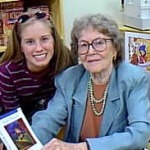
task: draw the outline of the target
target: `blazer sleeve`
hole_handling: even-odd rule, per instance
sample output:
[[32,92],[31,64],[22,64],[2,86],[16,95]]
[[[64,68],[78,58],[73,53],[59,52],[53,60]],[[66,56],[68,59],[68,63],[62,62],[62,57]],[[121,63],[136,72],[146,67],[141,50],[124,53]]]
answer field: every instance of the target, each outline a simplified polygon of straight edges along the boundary
[[61,127],[62,127],[65,125],[65,121],[67,116],[67,109],[65,101],[65,95],[63,91],[64,91],[58,84],[57,82],[56,85],[57,89],[55,94],[53,98],[49,101],[48,106],[45,110],[40,111],[34,114],[32,118],[32,128],[35,133],[39,139],[42,143],[42,144],[46,144],[48,142],[53,138],[56,137]]

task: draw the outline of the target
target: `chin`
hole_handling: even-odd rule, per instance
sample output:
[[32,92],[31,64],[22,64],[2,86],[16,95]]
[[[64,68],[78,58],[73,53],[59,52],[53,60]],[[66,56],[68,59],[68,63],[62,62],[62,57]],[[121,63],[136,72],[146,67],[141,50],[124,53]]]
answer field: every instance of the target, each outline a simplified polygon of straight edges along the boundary
[[91,68],[87,69],[89,72],[94,73],[98,73],[102,71],[102,69],[100,68]]
[[46,63],[38,63],[36,66],[39,68],[45,68],[49,65]]
[[39,67],[40,65],[43,66],[48,65],[50,61],[48,60],[41,60],[43,61],[38,61]]

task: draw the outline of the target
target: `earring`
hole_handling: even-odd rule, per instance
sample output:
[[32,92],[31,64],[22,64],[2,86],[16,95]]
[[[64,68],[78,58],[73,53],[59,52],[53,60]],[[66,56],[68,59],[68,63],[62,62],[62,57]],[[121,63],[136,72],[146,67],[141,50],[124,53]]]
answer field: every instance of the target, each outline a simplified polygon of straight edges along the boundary
[[113,56],[113,60],[115,61],[116,60],[116,56],[117,55]]

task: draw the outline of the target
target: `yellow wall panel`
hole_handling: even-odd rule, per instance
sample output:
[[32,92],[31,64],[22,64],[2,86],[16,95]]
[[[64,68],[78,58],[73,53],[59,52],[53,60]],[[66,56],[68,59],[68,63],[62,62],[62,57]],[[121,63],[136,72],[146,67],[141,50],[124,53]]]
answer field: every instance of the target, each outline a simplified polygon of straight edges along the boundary
[[17,0],[0,0],[0,2],[6,2],[15,1],[19,1]]

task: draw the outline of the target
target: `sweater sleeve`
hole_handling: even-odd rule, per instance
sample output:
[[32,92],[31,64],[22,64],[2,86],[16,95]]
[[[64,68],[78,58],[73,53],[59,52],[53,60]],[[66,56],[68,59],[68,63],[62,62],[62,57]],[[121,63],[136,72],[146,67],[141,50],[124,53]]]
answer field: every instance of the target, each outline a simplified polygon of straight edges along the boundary
[[0,68],[0,102],[3,107],[4,107],[4,111],[6,112],[15,108],[18,107],[19,103],[19,98],[17,93],[16,90],[13,80],[13,78],[10,71],[5,65],[1,65]]

